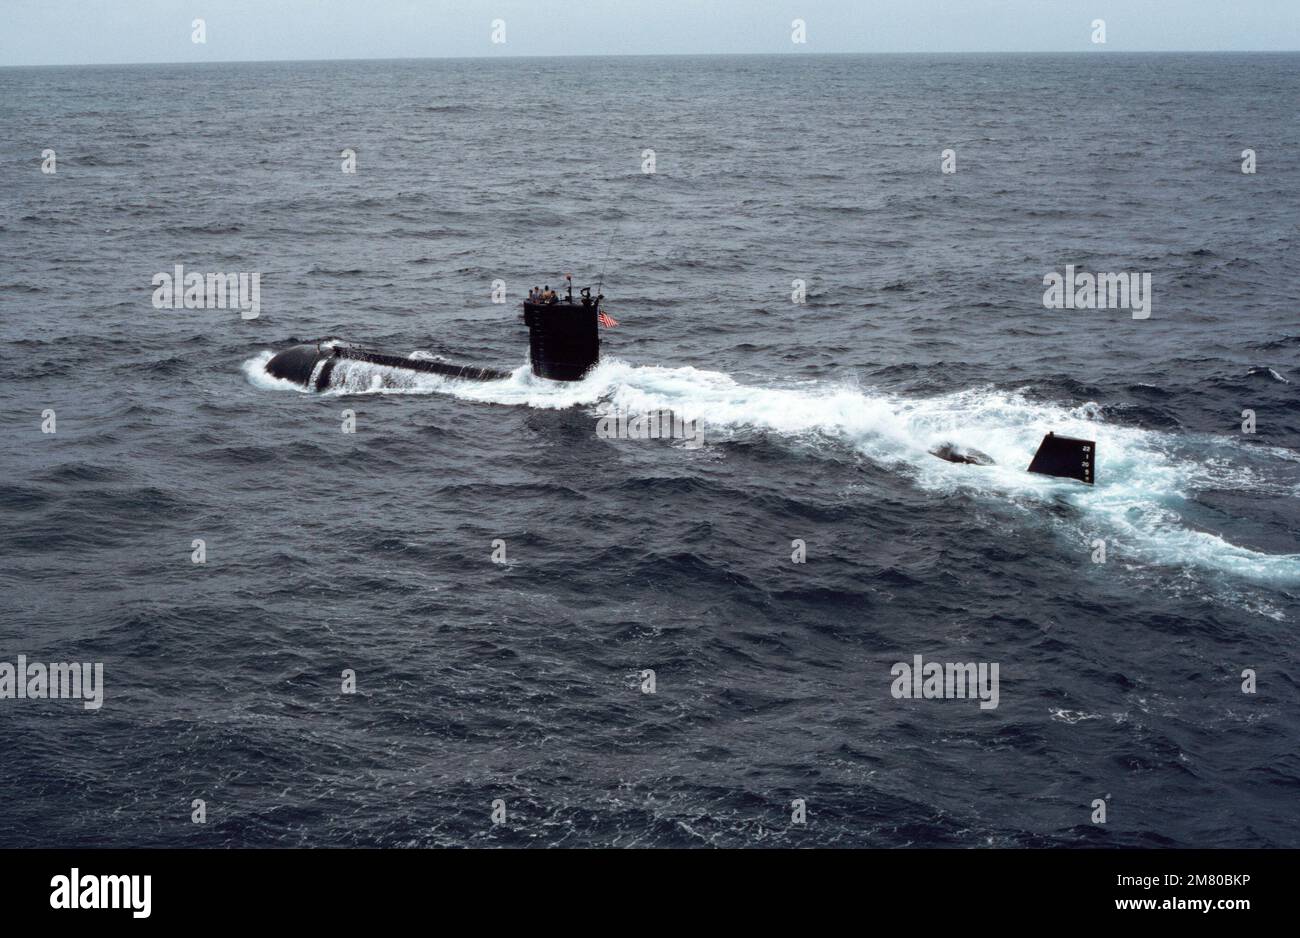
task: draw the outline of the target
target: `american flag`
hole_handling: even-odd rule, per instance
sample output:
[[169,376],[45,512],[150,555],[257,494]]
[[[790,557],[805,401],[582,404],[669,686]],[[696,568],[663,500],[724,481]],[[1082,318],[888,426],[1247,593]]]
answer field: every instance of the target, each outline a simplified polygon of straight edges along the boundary
[[603,311],[598,311],[598,320],[600,324],[607,328],[613,328],[617,326],[618,322],[606,313]]

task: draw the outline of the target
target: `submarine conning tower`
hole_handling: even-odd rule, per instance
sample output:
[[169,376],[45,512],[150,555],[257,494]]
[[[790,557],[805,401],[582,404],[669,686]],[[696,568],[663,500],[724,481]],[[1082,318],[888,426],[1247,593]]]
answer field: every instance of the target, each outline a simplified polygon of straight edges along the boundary
[[598,322],[599,306],[602,296],[591,298],[584,288],[582,302],[574,302],[571,295],[562,300],[539,303],[526,300],[523,305],[525,323],[529,329],[530,359],[534,375],[556,381],[578,381],[599,361],[600,345]]

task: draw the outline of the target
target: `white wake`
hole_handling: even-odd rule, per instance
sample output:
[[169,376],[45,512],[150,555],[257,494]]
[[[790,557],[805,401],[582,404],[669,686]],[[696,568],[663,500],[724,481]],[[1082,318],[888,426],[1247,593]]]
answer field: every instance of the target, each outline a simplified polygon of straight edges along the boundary
[[[636,366],[606,358],[581,382],[560,383],[535,378],[525,363],[504,380],[488,382],[463,381],[354,361],[338,362],[327,394],[445,394],[469,401],[557,409],[587,407],[594,418],[621,409],[633,414],[662,410],[703,423],[706,444],[759,430],[803,444],[847,447],[873,462],[907,474],[922,488],[939,493],[966,491],[1028,502],[1065,502],[1079,511],[1087,531],[1108,540],[1108,552],[1149,562],[1214,569],[1252,580],[1300,584],[1300,554],[1268,554],[1229,543],[1217,534],[1189,527],[1178,509],[1198,488],[1230,489],[1258,496],[1263,506],[1271,498],[1294,498],[1300,493],[1295,482],[1272,479],[1242,463],[1241,444],[1227,437],[1192,437],[1110,424],[1094,403],[1072,408],[1030,401],[1021,394],[980,387],[928,398],[906,398],[848,384],[807,383],[778,388],[741,384],[724,373],[687,367]],[[1096,440],[1096,486],[1031,474],[1025,471],[1041,439],[1049,431]],[[929,451],[944,441],[981,450],[995,459],[995,466],[957,465],[930,456]],[[249,380],[260,387],[303,390],[266,374],[267,351],[244,364]],[[1251,454],[1289,469],[1284,478],[1295,480],[1300,457],[1288,450],[1252,446]]]

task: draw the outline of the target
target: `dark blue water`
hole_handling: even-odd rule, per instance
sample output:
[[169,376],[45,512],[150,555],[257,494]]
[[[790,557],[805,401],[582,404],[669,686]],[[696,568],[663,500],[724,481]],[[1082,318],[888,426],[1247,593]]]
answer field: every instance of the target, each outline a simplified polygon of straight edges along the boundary
[[[662,58],[317,63],[0,70],[0,411],[3,415],[0,660],[103,661],[106,700],[92,713],[74,701],[0,700],[0,845],[1300,846],[1296,620],[1300,595],[1300,291],[1297,273],[1300,59],[1296,54]],[[605,363],[580,385],[550,386],[526,374],[526,336],[514,305],[532,284],[596,280],[607,257]],[[510,380],[471,385],[357,373],[348,388],[311,396],[265,378],[270,351],[322,335],[518,371]],[[913,657],[1000,664],[1000,703],[894,700],[890,666]],[[1044,309],[1042,277],[1065,268],[1152,273],[1154,311]],[[151,277],[173,269],[261,273],[261,313],[153,308]],[[598,415],[668,409],[704,422],[706,446],[597,439]],[[1097,440],[1095,487],[1022,472],[1047,429]],[[999,465],[953,466],[926,453],[944,440],[980,448]],[[790,802],[803,798],[809,823],[792,827]],[[794,278],[807,280],[807,305],[789,302]],[[944,148],[957,151],[957,174],[939,172]],[[1240,172],[1244,148],[1257,150],[1258,173]],[[340,694],[343,669],[357,672],[357,694]],[[42,149],[57,151],[57,174],[41,173]],[[356,150],[357,173],[339,171],[343,148]],[[1258,693],[1242,694],[1242,670],[1257,671]],[[1107,823],[1091,823],[1093,799],[1107,800]],[[192,800],[206,800],[207,824],[191,823]],[[807,542],[807,564],[791,563],[792,540]],[[656,671],[657,694],[640,692],[642,670]],[[499,277],[511,303],[490,302]]]

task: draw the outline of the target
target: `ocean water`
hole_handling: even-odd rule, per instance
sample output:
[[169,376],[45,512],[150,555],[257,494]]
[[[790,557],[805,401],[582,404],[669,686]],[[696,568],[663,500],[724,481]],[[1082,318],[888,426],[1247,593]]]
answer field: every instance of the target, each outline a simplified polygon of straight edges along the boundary
[[[0,477],[0,661],[103,662],[105,703],[0,699],[0,846],[1299,846],[1300,407],[1299,55],[1098,55],[602,58],[0,69],[0,401],[5,441]],[[555,386],[529,376],[519,297],[565,274],[602,285],[618,328],[603,331],[603,363],[582,383]],[[343,387],[315,396],[267,378],[262,366],[276,348],[325,336],[514,371],[508,380],[469,385],[358,366]],[[1042,277],[1065,269],[1150,272],[1153,311],[1044,309]],[[155,309],[151,278],[182,263],[189,271],[260,273],[260,316],[224,309]],[[894,699],[891,666],[914,659],[999,664],[999,702]],[[597,439],[596,420],[621,408],[701,420],[706,445]],[[1046,430],[1097,440],[1095,487],[1023,472]],[[996,466],[955,466],[927,455],[942,441],[981,448]],[[1258,172],[1240,172],[1244,148],[1257,151]],[[942,150],[955,150],[957,173],[940,172]],[[806,281],[807,303],[791,303],[792,280]]]

